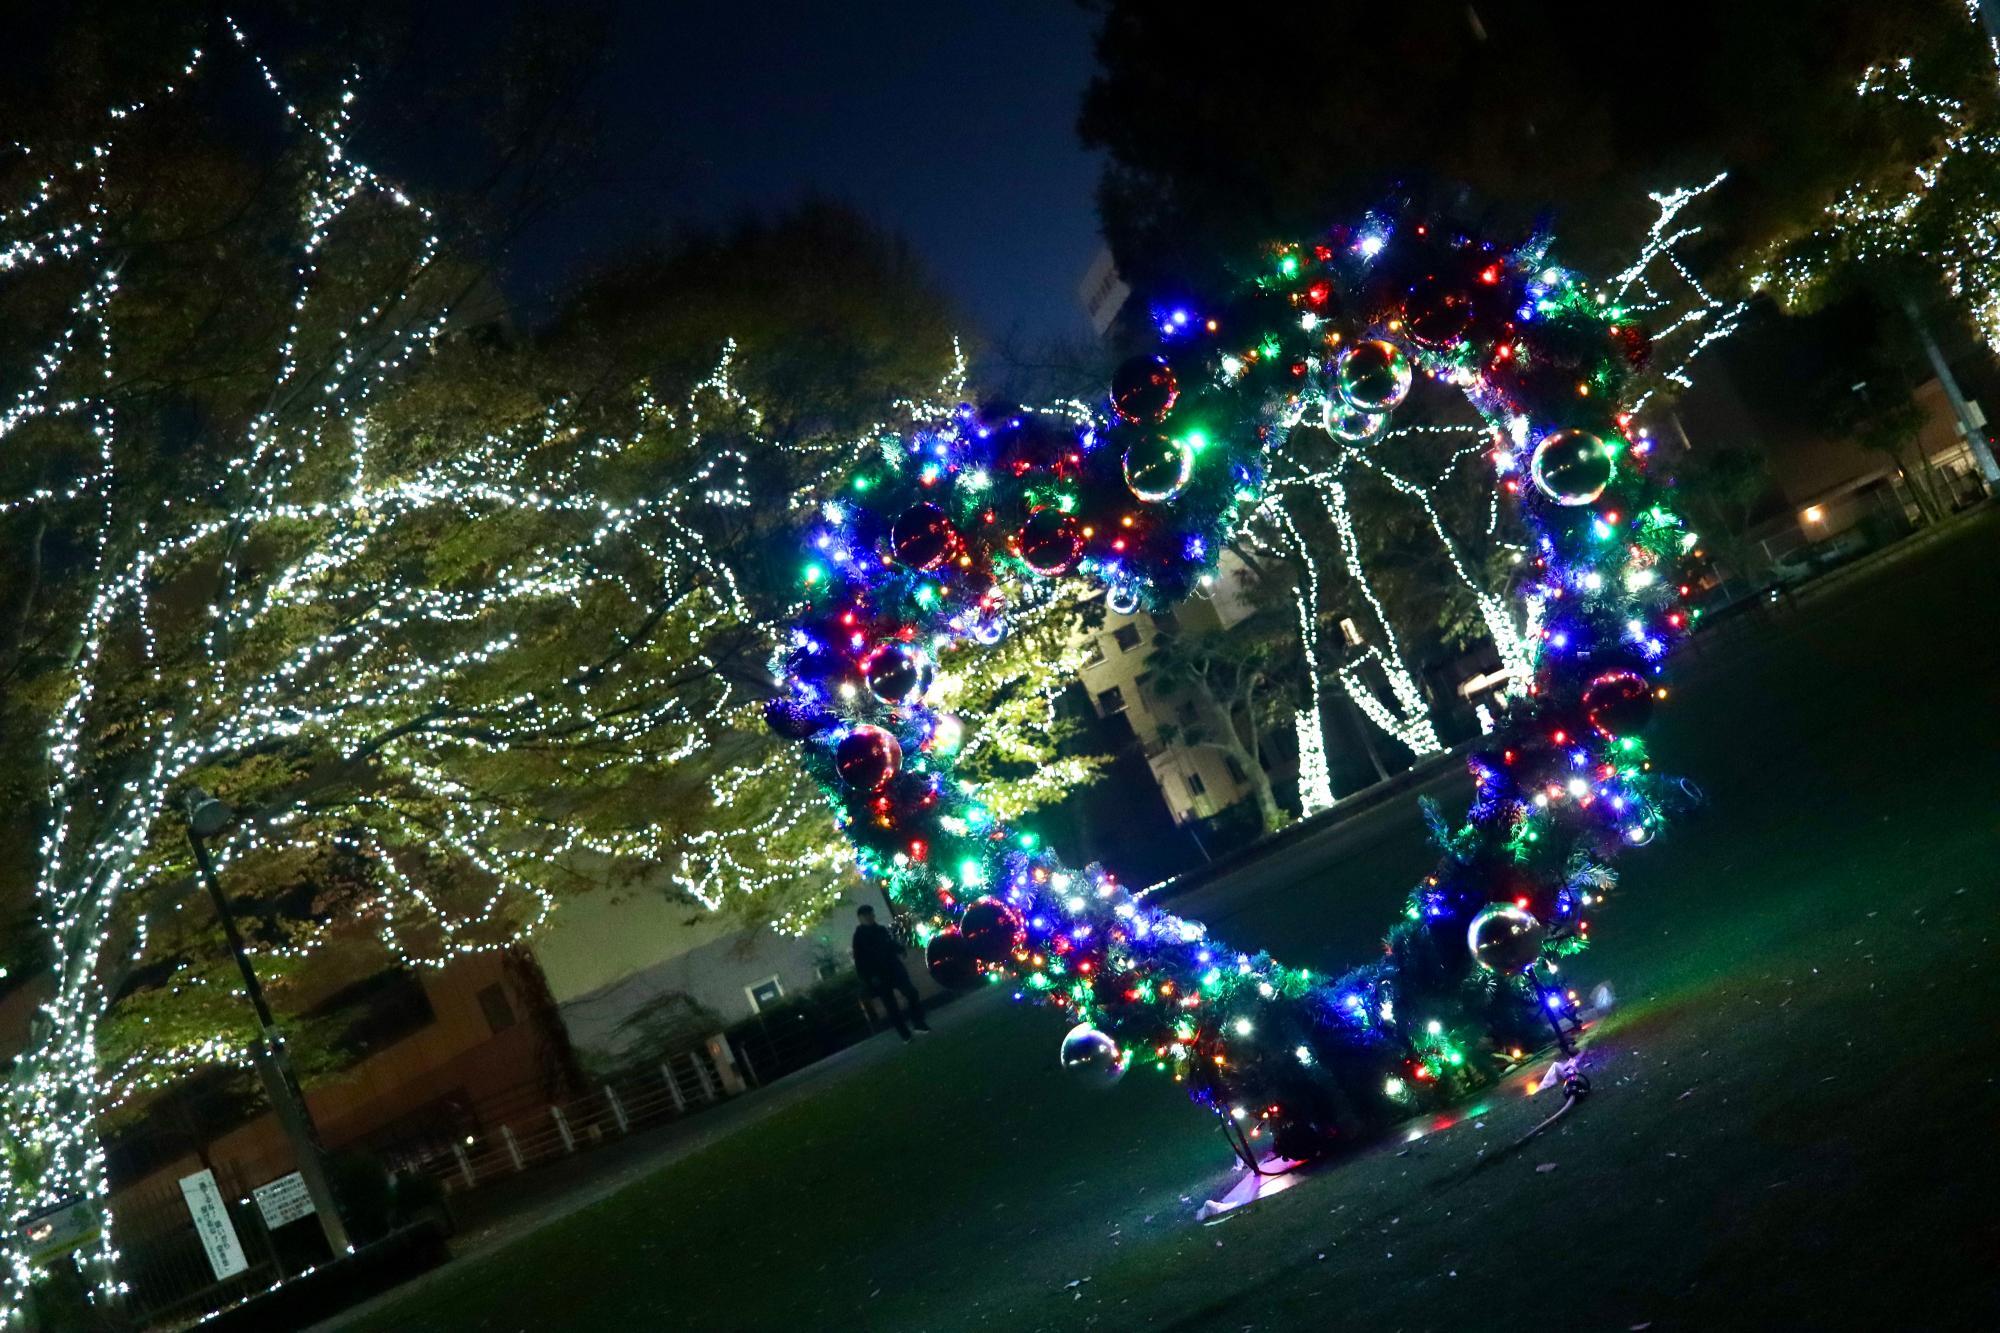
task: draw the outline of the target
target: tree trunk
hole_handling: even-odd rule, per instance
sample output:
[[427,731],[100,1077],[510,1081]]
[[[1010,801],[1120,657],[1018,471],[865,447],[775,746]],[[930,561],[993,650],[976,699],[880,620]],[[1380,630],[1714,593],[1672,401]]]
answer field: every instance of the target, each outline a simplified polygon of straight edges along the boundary
[[1243,771],[1257,801],[1262,826],[1267,833],[1283,827],[1287,816],[1276,801],[1269,778],[1257,756],[1246,748],[1230,711],[1217,699],[1205,676],[1197,675],[1191,683],[1206,719],[1206,728],[1215,737],[1207,745],[1232,758]]
[[1258,805],[1261,822],[1265,832],[1274,832],[1284,827],[1288,821],[1286,812],[1276,801],[1272,785],[1261,764],[1256,762],[1254,758],[1246,767]]
[[[1974,419],[1968,402],[1949,363],[1923,317],[1921,309],[1914,295],[1906,290],[1899,294],[1903,309],[1947,398],[1961,431],[1974,453],[1982,480],[1989,490],[2000,484],[2000,466],[1983,432]],[[1986,17],[1988,11],[1982,5],[1982,17]]]

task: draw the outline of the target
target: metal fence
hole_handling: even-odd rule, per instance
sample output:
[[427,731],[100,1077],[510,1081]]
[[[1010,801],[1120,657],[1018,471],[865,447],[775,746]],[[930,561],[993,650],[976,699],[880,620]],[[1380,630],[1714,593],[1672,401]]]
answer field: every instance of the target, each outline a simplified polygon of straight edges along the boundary
[[289,1275],[276,1245],[240,1176],[225,1163],[215,1167],[216,1179],[248,1265],[242,1273],[217,1281],[179,1183],[171,1180],[118,1193],[111,1205],[120,1256],[118,1274],[128,1287],[124,1310],[134,1324],[147,1327],[183,1324],[265,1289]]
[[[565,1099],[551,1100],[539,1079],[473,1098],[456,1093],[337,1151],[358,1150],[399,1176],[430,1180],[448,1194],[460,1195],[519,1177],[701,1111],[737,1093],[805,1067],[880,1030],[872,1012],[854,994],[794,998],[698,1045],[603,1079]],[[183,1326],[295,1276],[326,1255],[321,1243],[313,1256],[267,1231],[240,1169],[224,1161],[213,1168],[250,1267],[226,1280],[216,1281],[178,1182],[170,1180],[119,1190],[111,1203],[121,1255],[120,1274],[131,1288],[125,1312],[136,1327]]]
[[466,1131],[444,1145],[431,1136],[423,1145],[379,1144],[379,1149],[399,1170],[437,1180],[448,1192],[463,1192],[546,1165],[690,1113],[720,1100],[731,1091],[730,1081],[707,1049],[698,1048],[670,1055],[652,1067],[601,1082],[585,1093],[557,1102],[548,1101],[539,1084],[524,1085],[466,1106]]
[[[751,1084],[769,1083],[868,1038],[883,1027],[856,990],[842,987],[823,994],[805,993],[732,1025],[725,1033],[738,1064]],[[931,997],[925,1004],[936,1004],[946,997]]]

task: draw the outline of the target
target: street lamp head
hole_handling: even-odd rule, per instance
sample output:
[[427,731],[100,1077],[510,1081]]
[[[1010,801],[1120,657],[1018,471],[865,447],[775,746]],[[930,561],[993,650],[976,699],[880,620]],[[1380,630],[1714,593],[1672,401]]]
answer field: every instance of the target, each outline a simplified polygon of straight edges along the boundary
[[223,832],[234,820],[235,813],[226,803],[197,788],[188,797],[188,819],[190,832],[196,836],[205,839],[214,837]]

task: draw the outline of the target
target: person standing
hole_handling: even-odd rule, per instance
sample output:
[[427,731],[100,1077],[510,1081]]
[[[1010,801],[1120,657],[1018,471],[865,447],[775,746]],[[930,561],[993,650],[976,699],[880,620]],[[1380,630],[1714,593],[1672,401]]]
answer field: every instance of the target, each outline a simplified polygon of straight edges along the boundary
[[[890,931],[876,922],[873,907],[865,904],[858,908],[859,923],[854,933],[851,946],[856,969],[867,992],[881,1002],[894,1026],[906,1043],[913,1040],[912,1031],[927,1033],[932,1030],[925,1017],[920,998],[904,964],[902,947]],[[909,1014],[907,1019],[898,1003],[898,992],[908,1004]]]

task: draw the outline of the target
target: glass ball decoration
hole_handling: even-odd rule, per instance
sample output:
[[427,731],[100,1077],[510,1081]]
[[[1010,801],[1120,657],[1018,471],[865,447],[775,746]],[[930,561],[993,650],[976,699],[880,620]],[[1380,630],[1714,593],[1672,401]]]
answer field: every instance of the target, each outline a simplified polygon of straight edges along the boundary
[[1438,348],[1450,346],[1464,336],[1471,326],[1474,312],[1469,294],[1463,287],[1433,274],[1426,274],[1413,284],[1404,303],[1403,318],[1404,328],[1412,340],[1426,347]]
[[1044,505],[1032,509],[1017,535],[1015,545],[1020,558],[1034,571],[1045,576],[1054,576],[1066,572],[1075,562],[1083,546],[1080,527],[1075,517],[1053,506]]
[[1164,357],[1153,354],[1136,356],[1121,363],[1113,373],[1111,388],[1111,400],[1114,412],[1123,421],[1134,424],[1158,424],[1168,415],[1178,397],[1178,380]]
[[1610,450],[1599,436],[1580,429],[1569,429],[1550,434],[1537,444],[1531,458],[1530,475],[1537,489],[1559,505],[1573,507],[1592,503],[1602,494],[1612,479],[1614,470]]
[[1587,719],[1594,730],[1605,739],[1613,739],[1642,730],[1651,717],[1654,698],[1651,685],[1642,675],[1629,669],[1615,669],[1598,674],[1585,687],[1582,700]]
[[1336,368],[1336,386],[1341,397],[1350,405],[1366,413],[1390,412],[1406,398],[1412,383],[1413,372],[1409,359],[1401,349],[1387,341],[1376,339],[1360,342],[1341,353]]
[[1135,497],[1147,503],[1159,503],[1173,499],[1187,484],[1192,471],[1193,454],[1188,445],[1163,433],[1149,433],[1135,440],[1125,451],[1123,457],[1123,473],[1127,485]]
[[922,572],[934,571],[952,559],[963,546],[959,535],[943,508],[928,502],[912,505],[896,518],[891,528],[891,545],[895,559],[906,567]]
[[1039,474],[1063,477],[1072,475],[1081,462],[1082,451],[1076,427],[1059,419],[1020,410],[991,427],[992,445],[996,471],[1019,479]]
[[1002,961],[1026,940],[1026,931],[1021,915],[1012,905],[988,895],[969,905],[961,916],[958,928],[977,958],[983,962],[996,963]]
[[961,932],[954,928],[941,931],[930,938],[925,949],[926,967],[932,977],[947,989],[964,990],[977,985],[982,976],[980,963],[971,946]]
[[922,695],[931,683],[932,669],[927,656],[919,649],[900,643],[890,643],[877,648],[862,660],[862,672],[869,689],[882,703],[892,706],[909,704]]
[[1065,1070],[1083,1077],[1090,1085],[1105,1088],[1117,1083],[1130,1063],[1116,1041],[1110,1036],[1088,1023],[1080,1023],[1071,1029],[1062,1040],[1060,1051],[1060,1063]]
[[835,769],[844,783],[858,790],[873,791],[881,789],[899,771],[902,757],[900,744],[894,735],[882,727],[866,724],[853,728],[835,747]]
[[946,756],[955,755],[964,743],[964,727],[960,719],[949,713],[939,712],[934,715],[932,731],[925,748],[935,754]]
[[1328,401],[1325,419],[1327,430],[1337,438],[1352,443],[1359,443],[1376,435],[1387,423],[1388,415],[1360,411],[1342,400],[1334,399]]
[[1537,960],[1546,931],[1535,915],[1512,903],[1493,903],[1481,910],[1470,922],[1467,938],[1472,955],[1479,965],[1491,971],[1508,974],[1523,972]]

